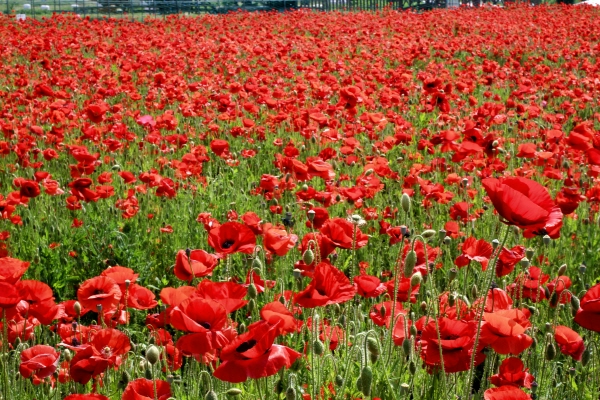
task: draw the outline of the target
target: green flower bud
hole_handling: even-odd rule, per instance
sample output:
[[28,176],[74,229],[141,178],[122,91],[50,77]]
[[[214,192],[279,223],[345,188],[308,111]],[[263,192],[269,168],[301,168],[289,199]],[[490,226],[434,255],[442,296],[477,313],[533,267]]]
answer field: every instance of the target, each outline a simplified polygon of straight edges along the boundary
[[344,384],[344,380],[342,376],[338,374],[335,378],[335,382],[336,386],[340,387]]
[[152,371],[149,364],[148,363],[148,367],[144,370],[144,375],[146,379],[151,380],[153,379],[152,372]]
[[253,269],[263,270],[262,269],[263,266],[261,260],[257,257],[256,257],[252,259],[252,263],[251,265]]
[[411,340],[407,338],[405,338],[402,343],[402,347],[403,351],[406,356],[410,356],[411,354],[412,347]]
[[448,277],[449,283],[453,281],[457,276],[458,272],[456,268],[451,268],[448,273]]
[[324,353],[324,346],[323,342],[317,339],[313,343],[313,349],[314,353],[320,356],[321,355]]
[[423,277],[421,273],[419,272],[415,272],[411,277],[410,281],[411,287],[415,287],[420,284],[423,280]]
[[66,361],[70,362],[72,359],[72,354],[69,349],[64,349],[62,353],[62,358]]
[[572,309],[576,312],[579,310],[580,306],[580,301],[578,297],[573,294],[571,296],[571,301],[570,301]]
[[549,361],[553,360],[556,356],[556,348],[553,342],[549,342],[547,346],[545,352],[545,358],[548,362]]
[[232,388],[228,390],[227,390],[226,394],[229,396],[235,397],[238,396],[243,393],[242,390],[241,390],[237,388]]
[[471,289],[471,297],[472,299],[476,299],[478,295],[478,289],[476,284],[473,284],[472,288]]
[[401,197],[401,206],[404,212],[407,213],[410,211],[411,205],[411,200],[409,195],[405,193],[403,193]]
[[207,392],[204,398],[206,400],[218,400],[218,397],[216,393],[212,390],[211,390]]
[[248,287],[247,294],[250,299],[254,299],[256,298],[258,293],[257,290],[256,285],[255,287],[254,283],[251,283]]
[[581,362],[583,367],[587,366],[591,359],[592,353],[591,355],[591,350],[587,346],[582,354]]
[[296,400],[297,397],[296,390],[294,387],[291,386],[287,388],[286,393],[286,400]]
[[378,355],[380,354],[380,350],[379,345],[376,338],[369,336],[367,339],[366,346],[367,344],[367,349],[371,354]]
[[428,239],[433,237],[436,235],[436,231],[431,229],[429,229],[422,232],[421,235],[422,236],[426,239]]
[[366,396],[370,396],[373,376],[372,370],[370,366],[365,366],[362,370],[359,378],[361,381],[361,392]]
[[379,355],[377,354],[369,353],[369,358],[372,364],[374,364],[378,361],[379,357]]
[[411,375],[414,375],[416,372],[417,368],[415,363],[412,359],[409,364],[409,371]]
[[385,318],[387,311],[386,307],[383,305],[382,305],[379,311],[381,317],[384,318]]
[[567,269],[567,264],[562,264],[559,268],[557,275],[560,276],[564,275]]
[[315,257],[314,252],[310,249],[309,249],[305,251],[303,255],[303,260],[306,265],[309,265],[313,263]]
[[250,300],[247,304],[247,310],[250,314],[256,307],[256,303],[254,299],[250,299]]
[[159,361],[160,357],[160,351],[156,346],[152,345],[146,350],[146,352],[145,356],[147,361],[152,365],[154,365]]
[[407,254],[404,263],[404,276],[407,277],[411,276],[413,270],[416,264],[417,260],[417,254],[414,250],[410,250]]
[[416,336],[418,332],[416,327],[415,325],[411,325],[409,329],[410,335],[412,336]]

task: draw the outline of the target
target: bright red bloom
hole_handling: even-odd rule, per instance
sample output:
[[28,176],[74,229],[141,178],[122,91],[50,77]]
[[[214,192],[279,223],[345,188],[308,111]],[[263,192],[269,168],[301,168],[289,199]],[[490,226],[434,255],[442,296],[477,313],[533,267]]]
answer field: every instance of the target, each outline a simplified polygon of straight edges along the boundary
[[[392,313],[392,309],[394,306],[391,301],[387,301],[380,303],[373,306],[369,314],[369,316],[373,322],[378,326],[384,326],[389,327],[390,322]],[[394,310],[394,320],[396,320],[397,316],[401,314],[405,315],[409,312],[403,309],[402,303],[396,302]]]
[[5,309],[13,307],[18,304],[21,300],[21,296],[15,285],[8,283],[4,282],[0,282],[0,309],[4,308]]
[[29,305],[28,313],[38,319],[42,324],[49,325],[53,320],[58,318],[62,314],[59,306],[55,303],[52,290],[49,286],[41,282],[33,280],[21,280],[23,281],[18,281],[16,286],[18,289],[22,299],[26,301]]
[[248,301],[243,299],[247,296],[247,288],[241,285],[231,281],[223,282],[213,282],[209,280],[204,280],[198,285],[194,295],[199,298],[213,300],[224,306],[228,314],[246,305]]
[[511,284],[507,287],[507,291],[513,299],[517,299],[522,295],[523,298],[527,298],[534,302],[538,302],[546,299],[545,292],[542,286],[549,278],[549,274],[544,274],[540,268],[532,266],[524,274],[520,274],[515,278],[515,282]]
[[21,261],[21,260],[9,257],[0,257],[0,282],[5,282],[9,283],[14,284],[24,275],[30,264],[29,262]]
[[551,198],[546,188],[535,181],[520,177],[500,178],[502,179],[489,178],[483,179],[482,183],[493,205],[505,222],[525,230],[524,236],[549,234],[553,238],[559,237],[563,215],[560,209]]
[[[434,320],[429,320],[428,324],[423,328],[421,339],[421,347],[422,345],[421,357],[427,366],[430,372],[441,369],[440,346],[441,345],[445,372],[448,373],[467,371],[470,367],[471,356],[473,349],[477,326],[476,322],[472,321],[467,322],[463,321],[452,320],[442,317],[438,319],[439,333],[442,342],[438,342],[438,333],[436,329],[436,324]],[[485,357],[484,353],[478,352],[475,358],[475,366],[484,361]]]
[[584,341],[576,332],[569,328],[565,326],[560,325],[555,327],[554,337],[556,341],[559,346],[562,353],[566,355],[570,356],[577,361],[581,361],[582,355],[585,349]]
[[260,311],[261,319],[273,325],[277,324],[280,334],[292,333],[298,331],[298,323],[291,312],[279,301],[274,301],[264,305]]
[[359,295],[366,298],[372,298],[377,297],[386,291],[386,286],[377,277],[368,275],[360,275],[353,278],[353,280]]
[[487,268],[488,263],[493,251],[492,245],[483,239],[478,240],[473,237],[469,237],[462,245],[462,254],[456,258],[455,263],[459,268],[466,266],[472,261],[477,261],[482,265],[482,269],[484,272]]
[[191,282],[194,278],[199,277],[210,276],[217,265],[219,260],[216,256],[203,250],[193,250],[189,252],[189,257],[185,250],[181,250],[177,252],[174,270],[175,275],[180,279],[189,282]]
[[[121,400],[166,400],[172,396],[171,388],[168,382],[161,380],[149,380],[144,378],[140,378],[133,381],[129,382],[122,395]],[[156,387],[156,393],[154,392]]]
[[29,198],[33,198],[39,196],[41,192],[40,189],[39,185],[37,182],[29,180],[22,180],[19,185],[19,192],[20,196]]
[[535,381],[535,377],[527,372],[529,369],[524,369],[524,365],[522,360],[516,357],[510,357],[503,360],[499,368],[499,373],[490,377],[490,382],[496,386],[507,386],[505,385],[531,388],[531,384]]
[[278,324],[272,325],[264,321],[259,321],[249,326],[247,332],[239,336],[232,342],[221,350],[220,358],[222,362],[213,374],[217,378],[227,382],[236,383],[245,382],[248,378],[255,379],[270,376],[275,374],[283,367],[289,368],[301,354],[285,346],[273,344],[279,331]]
[[480,341],[481,345],[488,345],[499,354],[511,354],[518,355],[526,349],[533,343],[533,339],[524,333],[531,325],[528,319],[528,315],[517,309],[510,310],[500,310],[493,313],[484,313],[484,319],[485,323],[482,325]]
[[271,224],[264,224],[263,229],[264,233],[263,244],[267,252],[281,256],[285,255],[294,247],[298,240],[298,236],[294,234],[288,234],[285,229],[281,229],[271,226]]
[[58,367],[60,354],[51,346],[41,345],[36,345],[22,351],[20,356],[21,362],[19,368],[20,374],[25,378],[33,377],[34,384],[39,384],[43,379],[52,375]]
[[547,285],[548,290],[550,294],[549,302],[550,308],[555,308],[559,304],[566,304],[570,302],[572,297],[571,293],[566,289],[570,288],[572,283],[570,277],[562,275],[556,278],[549,282]]
[[597,284],[589,289],[580,301],[580,308],[575,316],[574,321],[582,327],[591,331],[600,332],[600,284]]
[[[420,284],[412,287],[410,277],[407,278],[403,277],[398,279],[398,283],[396,295],[396,301],[403,302],[409,301],[415,303],[420,288]],[[387,291],[389,295],[393,297],[394,285],[394,278],[386,283]]]
[[295,296],[294,300],[300,307],[311,308],[345,302],[354,297],[356,290],[347,277],[338,269],[327,263],[322,262],[316,266],[313,278],[309,285]]
[[368,236],[361,232],[359,228],[347,220],[342,218],[334,218],[329,220],[321,227],[320,232],[329,239],[331,240],[336,247],[347,249],[352,249],[353,245],[353,238],[354,232],[356,229],[356,238],[355,247],[358,248],[364,247],[368,242]]
[[208,240],[209,244],[217,253],[226,254],[232,254],[238,252],[249,254],[253,253],[256,243],[256,238],[251,229],[247,226],[238,222],[232,221],[210,230]]
[[508,250],[505,246],[500,253],[496,266],[496,276],[500,278],[501,277],[508,275],[513,271],[515,266],[519,261],[525,257],[525,247],[521,245],[517,245],[512,248]]
[[520,389],[514,386],[502,386],[500,387],[487,389],[484,393],[484,400],[531,400],[531,396],[524,392]]
[[108,312],[115,309],[121,300],[122,294],[118,284],[111,278],[103,276],[99,276],[87,280],[81,285],[77,292],[78,300],[81,305],[93,311],[97,311],[97,306],[101,304],[103,312]]
[[126,305],[134,309],[141,310],[148,310],[156,307],[158,303],[155,299],[154,293],[148,289],[138,284],[132,283],[127,290],[126,294],[124,294],[121,300],[121,304]]

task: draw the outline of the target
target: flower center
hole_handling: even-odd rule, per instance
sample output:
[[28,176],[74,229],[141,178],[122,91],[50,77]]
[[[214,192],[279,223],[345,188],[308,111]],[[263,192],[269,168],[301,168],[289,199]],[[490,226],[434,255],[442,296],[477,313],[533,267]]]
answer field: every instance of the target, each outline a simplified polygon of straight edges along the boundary
[[256,340],[252,339],[251,340],[244,342],[239,346],[236,348],[236,352],[242,353],[250,349],[256,345]]
[[222,244],[222,248],[225,249],[229,249],[235,242],[232,240],[227,240]]

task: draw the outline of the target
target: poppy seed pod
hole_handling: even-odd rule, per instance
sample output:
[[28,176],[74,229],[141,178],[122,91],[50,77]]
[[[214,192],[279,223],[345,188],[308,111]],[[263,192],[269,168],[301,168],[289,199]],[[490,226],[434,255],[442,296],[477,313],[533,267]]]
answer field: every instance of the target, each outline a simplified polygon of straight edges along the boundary
[[494,250],[498,247],[500,243],[498,239],[493,239],[491,243]]
[[401,197],[401,206],[404,212],[407,213],[410,211],[411,204],[411,200],[409,195],[407,193],[403,193]]
[[441,241],[442,240],[446,237],[447,231],[444,229],[440,229],[438,232],[438,237]]
[[527,248],[525,252],[526,258],[531,259],[533,258],[535,250],[532,248]]
[[409,384],[405,383],[402,383],[400,386],[400,394],[405,395],[407,395],[409,392],[410,388]]
[[548,246],[551,242],[551,237],[548,235],[544,235],[542,239],[542,240],[544,244],[544,245]]
[[299,269],[295,269],[294,268],[293,273],[294,278],[298,279],[298,280],[302,278],[302,271]]
[[528,268],[530,266],[530,262],[528,258],[526,257],[520,260],[521,267],[522,266],[524,268]]
[[450,244],[452,240],[451,238],[452,237],[446,236],[443,241],[443,242],[445,245],[449,245]]
[[146,352],[145,356],[147,361],[152,365],[154,365],[159,361],[160,357],[160,352],[159,350],[156,346],[152,345],[146,350]]

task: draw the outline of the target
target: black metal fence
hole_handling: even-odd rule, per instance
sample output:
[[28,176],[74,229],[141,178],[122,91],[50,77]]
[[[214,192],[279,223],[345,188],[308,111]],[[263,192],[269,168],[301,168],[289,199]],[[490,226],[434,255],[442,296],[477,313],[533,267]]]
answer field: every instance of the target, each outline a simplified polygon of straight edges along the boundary
[[298,9],[307,9],[324,11],[345,10],[351,11],[358,10],[378,10],[387,7],[395,9],[429,9],[447,6],[447,2],[454,0],[92,0],[4,0],[6,14],[15,13],[18,19],[37,18],[54,13],[72,12],[80,15],[101,18],[110,17],[138,19],[142,19],[148,16],[155,16],[181,13],[185,14],[218,13],[225,13],[238,10],[249,11],[282,11]]

